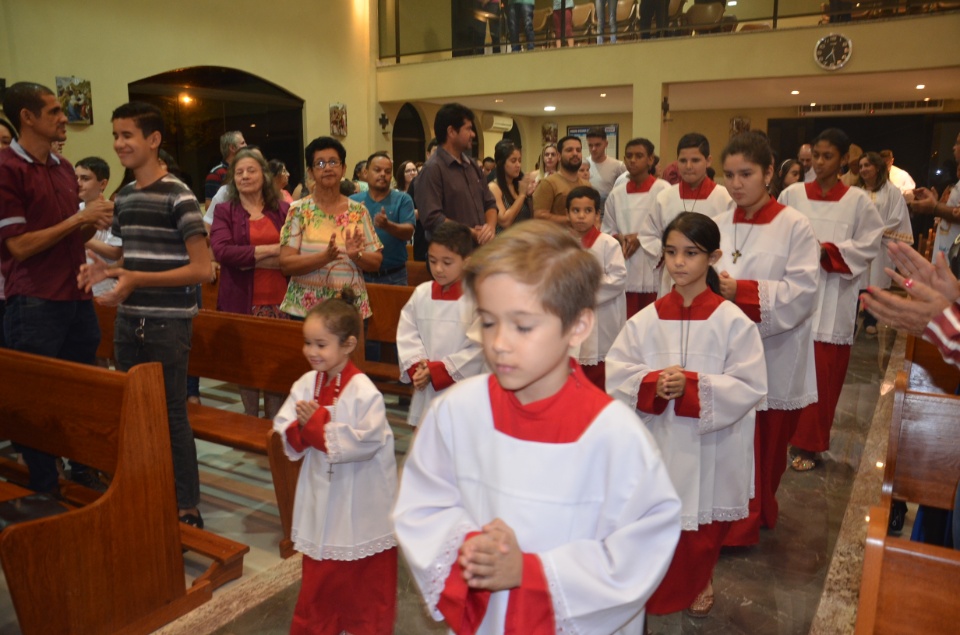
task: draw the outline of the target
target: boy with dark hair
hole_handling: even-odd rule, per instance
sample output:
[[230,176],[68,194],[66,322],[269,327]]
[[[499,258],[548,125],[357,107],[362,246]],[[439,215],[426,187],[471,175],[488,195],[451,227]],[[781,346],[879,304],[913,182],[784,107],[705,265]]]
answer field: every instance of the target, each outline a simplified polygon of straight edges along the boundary
[[[109,181],[110,173],[109,165],[100,157],[87,157],[77,162],[75,169],[81,202],[79,209],[83,210],[85,206],[103,198]],[[104,229],[99,229],[93,237],[85,243],[86,248],[105,260],[108,265],[113,265],[122,255],[122,241],[113,235],[109,227]],[[109,278],[93,286],[92,291],[95,298],[115,287],[115,279]],[[88,257],[87,264],[92,263],[92,259]]]
[[416,389],[408,412],[408,424],[417,426],[428,406],[438,394],[455,383],[481,372],[483,363],[479,341],[478,329],[470,327],[476,322],[473,300],[462,292],[461,278],[464,266],[474,247],[470,229],[458,223],[448,221],[436,229],[428,250],[430,270],[435,281],[423,283],[417,287],[402,310],[397,330],[397,346],[402,382],[412,383]]
[[484,356],[495,374],[466,379],[433,402],[420,426],[404,468],[394,516],[396,534],[431,615],[458,633],[643,633],[644,606],[666,572],[680,534],[680,504],[652,437],[631,409],[595,388],[569,353],[591,333],[602,268],[563,227],[533,219],[510,228],[472,255],[465,279],[476,300],[482,327]]
[[627,269],[626,290],[627,320],[646,306],[655,301],[661,284],[661,272],[659,263],[640,248],[639,233],[647,218],[654,212],[658,195],[671,187],[668,182],[657,178],[653,172],[655,159],[654,144],[646,138],[637,138],[629,140],[625,147],[624,156],[628,179],[614,187],[607,199],[602,222],[602,231],[611,235],[621,243]]
[[[681,182],[657,194],[654,211],[647,218],[639,234],[641,245],[652,260],[659,263],[662,256],[662,242],[664,229],[682,212],[698,212],[713,218],[725,212],[733,212],[735,204],[725,188],[715,183],[707,174],[711,164],[710,145],[706,137],[693,131],[682,136],[677,145],[677,161]],[[669,292],[673,283],[668,273],[664,269],[660,289],[661,296]]]
[[138,364],[154,361],[162,363],[178,507],[182,522],[202,528],[203,520],[197,507],[200,495],[196,447],[186,412],[187,368],[192,332],[192,318],[197,312],[195,286],[210,277],[210,256],[199,202],[186,185],[165,171],[157,157],[163,134],[163,120],[159,109],[150,104],[131,102],[116,109],[112,115],[114,147],[123,166],[133,171],[135,179],[117,194],[113,233],[123,240],[124,258],[118,266],[108,268],[102,260],[81,267],[80,285],[87,289],[107,276],[118,279],[115,288],[96,300],[107,306],[118,305],[114,337],[117,368],[123,372]]
[[579,186],[570,191],[567,200],[567,209],[573,234],[580,240],[582,246],[596,258],[602,269],[602,276],[596,299],[596,320],[592,331],[580,347],[578,358],[586,376],[601,390],[605,390],[605,356],[627,320],[625,289],[627,271],[621,246],[615,238],[597,230],[601,197],[597,190],[588,186]]

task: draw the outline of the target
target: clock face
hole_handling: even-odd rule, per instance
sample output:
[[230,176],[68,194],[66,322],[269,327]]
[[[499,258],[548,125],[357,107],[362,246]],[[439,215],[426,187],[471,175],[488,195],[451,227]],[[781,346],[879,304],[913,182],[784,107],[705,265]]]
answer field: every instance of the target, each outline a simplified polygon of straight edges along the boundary
[[838,34],[829,34],[820,39],[817,43],[814,50],[815,60],[819,66],[827,70],[837,70],[841,68],[849,61],[852,51],[852,42],[845,36]]

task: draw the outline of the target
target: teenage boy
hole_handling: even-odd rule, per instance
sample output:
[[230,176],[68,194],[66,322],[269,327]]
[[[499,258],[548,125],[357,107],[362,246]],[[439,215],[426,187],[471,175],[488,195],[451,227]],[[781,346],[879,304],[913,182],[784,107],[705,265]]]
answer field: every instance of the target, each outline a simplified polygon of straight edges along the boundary
[[[87,157],[77,162],[75,169],[80,199],[80,211],[87,205],[103,199],[109,180],[110,174],[109,165],[101,157]],[[86,242],[85,247],[104,260],[109,265],[113,265],[122,255],[122,242],[112,234],[111,229],[108,227],[104,229],[99,229],[91,239]],[[115,280],[109,277],[92,288],[93,297],[98,297],[115,286]],[[91,263],[92,259],[88,257],[87,264]]]
[[652,438],[631,409],[603,393],[588,380],[569,350],[582,344],[593,330],[595,300],[602,268],[567,230],[548,222],[532,220],[511,227],[471,256],[464,280],[477,302],[485,358],[494,373],[464,380],[433,402],[422,422],[405,465],[394,516],[397,537],[432,617],[445,620],[454,633],[643,633],[644,605],[664,576],[679,537],[679,502]]
[[[3,330],[6,347],[15,350],[75,362],[92,364],[101,337],[90,292],[76,288],[76,278],[84,260],[84,243],[97,229],[109,226],[113,212],[112,202],[99,201],[78,212],[79,199],[75,170],[64,158],[51,152],[52,142],[65,140],[67,118],[55,94],[47,87],[32,82],[18,82],[7,88],[3,101],[4,112],[20,133],[19,138],[0,151],[0,257],[6,302]],[[55,492],[58,488],[57,458],[48,454],[18,445],[29,471],[29,489],[40,492]],[[93,473],[78,464],[72,463],[71,479],[89,487],[99,487]]]
[[408,413],[408,425],[417,426],[427,408],[436,396],[455,383],[483,371],[483,360],[479,343],[479,329],[471,328],[475,321],[475,305],[469,295],[463,294],[461,280],[464,266],[474,247],[470,228],[449,220],[438,227],[434,233],[428,251],[430,272],[435,281],[420,283],[402,310],[397,329],[397,346],[402,383],[413,383],[415,390]]
[[621,243],[627,269],[626,290],[627,320],[655,300],[661,284],[661,273],[659,263],[640,248],[639,233],[645,221],[654,211],[657,197],[661,192],[670,189],[670,184],[651,173],[654,159],[654,144],[646,138],[636,138],[627,142],[624,154],[628,180],[615,186],[607,199],[602,222],[602,231],[613,236]]
[[601,203],[600,212],[605,214],[605,203],[619,176],[625,172],[625,163],[606,155],[608,140],[604,128],[596,127],[589,130],[586,135],[588,149],[590,154],[589,169],[589,178],[591,185],[601,194]]
[[581,186],[572,189],[566,201],[572,232],[580,241],[582,246],[596,258],[602,269],[602,277],[596,298],[595,323],[592,331],[580,347],[578,358],[586,376],[599,388],[605,391],[605,357],[626,322],[627,316],[625,290],[627,270],[621,245],[615,238],[597,229],[601,196],[593,187]]
[[818,453],[828,450],[833,419],[845,378],[854,337],[860,276],[879,252],[884,225],[878,211],[863,189],[847,187],[839,181],[840,168],[847,160],[851,141],[843,131],[832,127],[820,133],[812,142],[813,166],[817,179],[808,183],[794,183],[780,194],[779,203],[795,208],[809,218],[820,247],[820,274],[813,332],[818,402],[807,406],[801,411],[800,420],[791,442],[797,452],[791,464],[796,471],[809,471],[819,463]]
[[125,371],[140,363],[158,362],[162,363],[178,507],[181,521],[202,528],[203,521],[197,506],[199,502],[199,478],[196,448],[186,411],[187,367],[192,331],[192,318],[197,312],[195,286],[210,276],[210,256],[200,206],[190,189],[163,169],[158,156],[164,129],[160,110],[155,106],[139,102],[131,102],[117,108],[112,114],[114,146],[122,165],[133,172],[135,180],[120,190],[115,201],[114,235],[122,239],[124,257],[119,265],[108,269],[102,260],[81,268],[80,283],[86,289],[108,276],[118,279],[115,288],[96,300],[107,307],[119,305],[115,326],[115,354],[118,370]]
[[[705,136],[696,132],[683,135],[678,143],[677,150],[678,157],[677,162],[681,179],[679,183],[658,194],[653,213],[648,216],[640,232],[641,245],[651,259],[659,263],[662,256],[663,231],[681,212],[697,212],[715,218],[725,212],[732,212],[736,205],[725,188],[714,182],[707,174],[711,163],[710,144]],[[674,281],[664,269],[659,292],[661,296],[669,292]]]

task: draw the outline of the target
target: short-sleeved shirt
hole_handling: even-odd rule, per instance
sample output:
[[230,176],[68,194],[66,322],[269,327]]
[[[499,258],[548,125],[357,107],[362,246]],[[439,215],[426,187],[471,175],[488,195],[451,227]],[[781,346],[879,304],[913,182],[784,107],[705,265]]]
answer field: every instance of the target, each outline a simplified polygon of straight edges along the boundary
[[571,182],[559,173],[553,173],[540,181],[534,193],[533,200],[533,211],[549,209],[553,215],[566,216],[566,200],[569,193],[575,186],[590,186],[589,182],[578,178],[577,182]]
[[84,241],[80,231],[74,231],[47,249],[20,262],[13,258],[6,244],[7,239],[27,233],[43,230],[56,225],[77,213],[80,202],[76,177],[73,166],[64,158],[52,153],[44,163],[37,162],[15,140],[11,146],[0,151],[0,260],[7,301],[19,295],[59,301],[91,300],[92,295],[77,289],[77,278],[80,266],[85,263]]
[[620,175],[626,172],[624,163],[614,158],[608,156],[600,163],[590,160],[590,181],[592,186],[600,193],[602,201],[601,206],[611,191]]
[[[120,190],[115,200],[113,235],[121,239],[123,246],[124,268],[131,271],[160,272],[172,270],[190,264],[190,259],[185,242],[193,236],[206,236],[199,203],[190,189],[173,175],[168,174],[138,190],[134,181]],[[196,284],[173,287],[144,287],[137,289],[126,298],[118,309],[119,314],[134,317],[165,318],[191,318],[197,313]]]
[[286,294],[280,308],[291,315],[304,317],[312,307],[338,295],[344,286],[350,286],[357,296],[356,307],[364,319],[372,315],[363,276],[356,264],[346,256],[344,234],[346,227],[361,228],[364,236],[364,251],[375,252],[383,248],[375,231],[372,220],[367,210],[361,203],[351,200],[346,211],[336,215],[328,214],[319,208],[311,195],[291,204],[280,238],[281,247],[288,246],[299,250],[301,254],[314,254],[326,251],[332,233],[337,235],[336,243],[341,252],[337,260],[320,269],[290,278]]
[[[388,219],[393,223],[414,225],[416,220],[413,201],[408,194],[392,188],[382,201],[374,201],[369,191],[355,194],[349,198],[364,205],[373,220],[380,211],[384,211]],[[383,245],[381,271],[386,271],[404,266],[407,259],[406,242],[396,238],[384,229],[374,227],[378,237]]]
[[459,161],[443,148],[439,147],[426,163],[418,176],[415,194],[416,206],[420,214],[421,221],[428,232],[432,232],[447,219],[461,223],[471,228],[486,223],[486,210],[496,209],[496,202],[488,187],[480,167],[468,155],[461,155]]
[[211,169],[205,179],[204,187],[205,199],[212,199],[219,189],[223,184],[227,174],[229,166],[224,162],[222,162]]

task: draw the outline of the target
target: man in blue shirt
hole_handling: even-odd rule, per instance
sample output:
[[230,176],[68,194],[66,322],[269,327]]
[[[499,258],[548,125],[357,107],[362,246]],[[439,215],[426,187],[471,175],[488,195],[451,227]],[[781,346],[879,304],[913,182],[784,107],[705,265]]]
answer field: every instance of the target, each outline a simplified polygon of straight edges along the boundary
[[415,223],[414,202],[408,194],[391,188],[393,162],[386,152],[377,152],[369,157],[367,163],[369,190],[355,194],[350,199],[363,203],[371,215],[378,236],[383,245],[383,260],[379,271],[374,273],[364,272],[365,282],[406,286],[408,281],[405,263],[407,259],[407,243],[413,236]]

